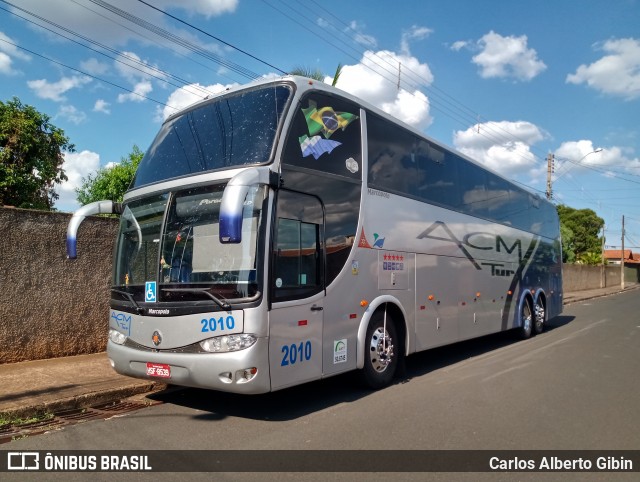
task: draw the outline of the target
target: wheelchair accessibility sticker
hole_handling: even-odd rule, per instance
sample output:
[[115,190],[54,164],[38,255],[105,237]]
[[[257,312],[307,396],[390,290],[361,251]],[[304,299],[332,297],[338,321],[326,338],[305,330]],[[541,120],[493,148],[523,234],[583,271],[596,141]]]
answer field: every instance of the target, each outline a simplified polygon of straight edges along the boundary
[[156,296],[157,292],[156,282],[154,281],[152,282],[145,282],[145,302],[156,302],[157,298]]

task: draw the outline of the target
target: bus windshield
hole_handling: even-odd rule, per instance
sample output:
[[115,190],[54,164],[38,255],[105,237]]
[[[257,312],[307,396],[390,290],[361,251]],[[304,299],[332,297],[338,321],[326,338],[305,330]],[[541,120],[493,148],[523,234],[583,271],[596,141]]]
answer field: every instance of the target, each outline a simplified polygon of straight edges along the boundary
[[144,301],[143,291],[146,282],[154,281],[158,282],[158,302],[169,301],[203,301],[202,291],[225,300],[237,300],[255,297],[260,291],[258,271],[262,263],[262,256],[257,252],[264,200],[266,193],[265,187],[255,187],[250,189],[244,204],[242,227],[242,242],[238,244],[222,244],[219,240],[219,214],[224,185],[213,185],[188,189],[132,202],[127,205],[122,215],[116,251],[113,283],[116,290],[124,290],[134,296],[136,300]]
[[131,185],[131,189],[165,180],[219,169],[267,163],[271,160],[273,145],[281,118],[291,92],[291,88],[281,85],[273,85],[263,88],[243,91],[237,94],[216,98],[165,122],[141,161]]

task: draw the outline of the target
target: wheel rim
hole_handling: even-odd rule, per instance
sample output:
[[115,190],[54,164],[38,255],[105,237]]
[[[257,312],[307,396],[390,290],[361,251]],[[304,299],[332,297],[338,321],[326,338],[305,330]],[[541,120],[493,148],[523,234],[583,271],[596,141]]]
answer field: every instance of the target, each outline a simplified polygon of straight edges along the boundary
[[541,332],[544,324],[545,316],[545,310],[544,306],[540,300],[536,303],[535,309],[536,331]]
[[378,327],[373,333],[370,342],[370,349],[369,354],[372,367],[376,372],[381,373],[385,371],[391,363],[393,359],[393,341],[388,332],[383,330],[383,327]]
[[531,330],[532,326],[532,316],[531,309],[529,303],[525,301],[522,310],[522,320],[523,328],[525,332],[529,332]]

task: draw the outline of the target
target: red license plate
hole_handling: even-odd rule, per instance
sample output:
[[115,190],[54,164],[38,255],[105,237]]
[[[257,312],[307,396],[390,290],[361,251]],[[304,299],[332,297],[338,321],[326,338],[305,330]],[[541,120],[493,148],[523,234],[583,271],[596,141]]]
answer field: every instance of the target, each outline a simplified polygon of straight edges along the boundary
[[170,365],[164,364],[153,363],[147,362],[146,367],[147,375],[153,377],[166,378],[170,378],[170,374],[171,370]]

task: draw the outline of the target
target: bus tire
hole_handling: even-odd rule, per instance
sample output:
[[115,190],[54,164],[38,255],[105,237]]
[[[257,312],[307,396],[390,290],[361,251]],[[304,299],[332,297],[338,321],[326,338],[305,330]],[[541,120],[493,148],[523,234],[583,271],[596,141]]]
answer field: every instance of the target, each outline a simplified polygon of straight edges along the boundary
[[372,316],[367,329],[365,341],[365,347],[364,366],[362,372],[363,383],[370,388],[375,389],[381,389],[391,384],[398,366],[399,348],[395,323],[391,317],[387,312],[386,333],[384,329],[384,311],[378,311]]
[[534,319],[531,300],[527,296],[522,302],[520,310],[520,322],[519,335],[521,339],[527,339],[531,337],[533,330]]
[[541,295],[536,299],[533,315],[534,315],[534,323],[533,328],[534,334],[541,334],[545,328],[546,318],[546,311],[544,302]]

